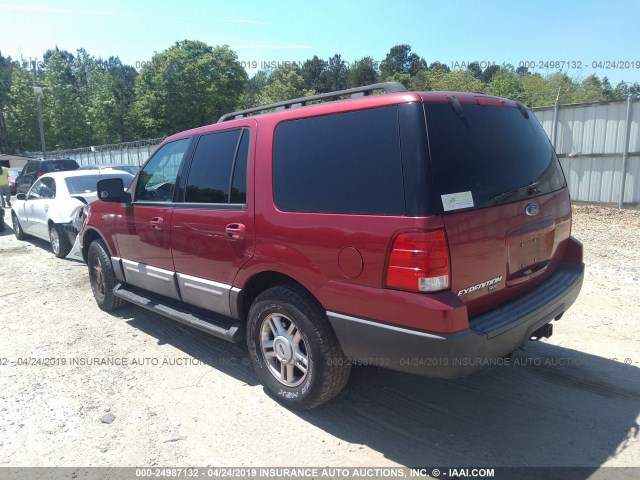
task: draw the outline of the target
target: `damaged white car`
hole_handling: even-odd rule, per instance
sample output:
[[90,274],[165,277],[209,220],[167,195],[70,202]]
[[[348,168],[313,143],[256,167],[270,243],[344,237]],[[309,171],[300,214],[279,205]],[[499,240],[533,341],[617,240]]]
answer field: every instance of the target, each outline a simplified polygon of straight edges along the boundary
[[16,238],[22,240],[29,235],[50,241],[53,253],[60,258],[66,257],[70,252],[82,223],[82,215],[84,206],[97,198],[96,185],[98,180],[108,178],[121,178],[126,186],[135,177],[129,173],[121,172],[105,173],[101,174],[96,172],[74,170],[47,174],[40,177],[33,185],[27,193],[18,194],[11,210],[11,219]]

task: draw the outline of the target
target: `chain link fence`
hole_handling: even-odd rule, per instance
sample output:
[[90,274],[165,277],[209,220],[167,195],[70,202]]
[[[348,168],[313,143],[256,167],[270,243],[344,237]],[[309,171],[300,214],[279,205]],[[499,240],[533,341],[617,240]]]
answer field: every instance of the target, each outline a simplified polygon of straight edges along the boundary
[[[150,154],[161,142],[165,137],[160,138],[146,139],[116,144],[109,144],[72,149],[47,152],[46,158],[70,158],[75,160],[79,165],[124,164],[139,166],[143,164]],[[27,156],[34,157],[41,156],[41,152],[27,152]]]

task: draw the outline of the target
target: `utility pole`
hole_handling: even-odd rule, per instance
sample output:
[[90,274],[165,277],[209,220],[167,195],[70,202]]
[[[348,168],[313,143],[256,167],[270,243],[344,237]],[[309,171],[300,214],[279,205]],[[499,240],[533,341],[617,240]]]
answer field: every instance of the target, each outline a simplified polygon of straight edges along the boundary
[[36,98],[37,106],[37,111],[41,144],[43,158],[47,157],[46,156],[46,149],[45,145],[43,124],[41,104],[42,88],[38,85],[37,68],[37,61],[33,60],[32,62],[34,78],[34,93]]

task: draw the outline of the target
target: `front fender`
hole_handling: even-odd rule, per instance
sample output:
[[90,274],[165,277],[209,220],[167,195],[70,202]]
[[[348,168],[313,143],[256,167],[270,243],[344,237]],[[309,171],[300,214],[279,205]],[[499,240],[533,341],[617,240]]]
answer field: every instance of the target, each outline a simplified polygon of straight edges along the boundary
[[60,204],[51,203],[49,206],[48,215],[50,221],[54,223],[65,224],[73,224],[74,220],[85,205],[78,200],[74,200]]

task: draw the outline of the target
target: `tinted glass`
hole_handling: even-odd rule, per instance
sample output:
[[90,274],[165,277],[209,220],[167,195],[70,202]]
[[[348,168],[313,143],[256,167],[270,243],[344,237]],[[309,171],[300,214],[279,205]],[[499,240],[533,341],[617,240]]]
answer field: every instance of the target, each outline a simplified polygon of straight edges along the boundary
[[532,112],[527,120],[518,108],[472,105],[462,105],[463,117],[458,116],[451,104],[425,104],[433,183],[437,196],[471,192],[474,208],[515,201],[555,191],[565,186],[565,179],[556,156],[544,131]]
[[73,160],[57,160],[51,161],[43,162],[42,166],[42,170],[47,172],[58,171],[73,170],[79,168],[78,164]]
[[29,162],[25,167],[23,173],[24,174],[29,174],[34,173],[37,168],[37,167],[39,164],[39,162]]
[[97,174],[69,177],[64,179],[70,194],[76,194],[96,192],[97,188],[96,185],[99,180],[111,178],[121,178],[125,187],[130,184],[131,180],[133,179],[133,175],[122,172],[124,173],[102,174]]
[[43,183],[42,180],[37,180],[32,186],[28,193],[28,199],[38,199],[42,198],[41,195],[41,191],[43,187]]
[[403,215],[405,210],[397,112],[396,106],[376,109],[295,120],[282,123],[276,129],[274,139],[273,168],[274,199],[278,208],[283,211],[391,215]]
[[152,201],[156,202],[171,201],[173,197],[173,192],[179,168],[190,138],[185,138],[163,145],[146,164],[140,174],[139,179],[136,185],[136,191],[135,200],[140,201]]
[[56,188],[55,179],[47,177],[41,180],[42,186],[39,193],[40,193],[41,198],[54,199],[56,195]]
[[236,159],[232,183],[230,203],[245,204],[247,195],[247,170],[250,136],[250,130],[244,130]]
[[242,130],[234,130],[205,135],[201,137],[196,148],[188,176],[187,183],[185,201],[197,203],[229,203],[229,189],[234,156],[236,151]]

